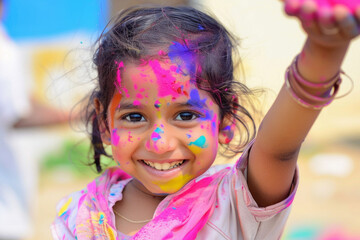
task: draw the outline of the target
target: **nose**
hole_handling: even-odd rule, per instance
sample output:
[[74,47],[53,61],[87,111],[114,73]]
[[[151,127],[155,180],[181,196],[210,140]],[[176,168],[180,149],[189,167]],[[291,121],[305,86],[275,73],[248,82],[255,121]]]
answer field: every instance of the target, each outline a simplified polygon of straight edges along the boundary
[[151,152],[153,152],[157,154],[162,154],[168,152],[170,152],[174,150],[176,146],[176,140],[174,134],[172,134],[170,130],[166,129],[163,127],[156,127],[151,133],[147,140],[145,144],[146,149]]

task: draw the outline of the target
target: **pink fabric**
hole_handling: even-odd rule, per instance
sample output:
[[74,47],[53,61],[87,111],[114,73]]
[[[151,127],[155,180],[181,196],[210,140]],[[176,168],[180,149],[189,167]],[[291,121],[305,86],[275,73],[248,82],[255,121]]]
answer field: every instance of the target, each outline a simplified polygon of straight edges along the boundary
[[188,240],[195,239],[198,233],[203,227],[208,220],[214,210],[218,186],[219,183],[230,170],[232,168],[228,167],[220,171],[215,174],[197,181],[196,180],[190,181],[183,189],[169,197],[168,201],[162,201],[155,212],[155,218],[136,233],[132,238],[138,240],[147,239],[184,239]]
[[[232,168],[228,167],[212,175],[192,180],[179,191],[166,197],[166,201],[162,201],[158,207],[154,215],[154,219],[146,225],[130,239],[138,240],[163,239],[195,239],[198,233],[205,225],[214,210],[218,187],[219,183]],[[86,191],[83,191],[81,197],[79,197],[77,207],[68,207],[69,209],[58,216],[64,220],[66,225],[71,225],[71,220],[69,223],[70,209],[78,209],[76,213],[71,214],[76,216],[75,225],[73,236],[77,236],[77,240],[94,239],[108,239],[113,240],[118,239],[116,228],[111,216],[112,210],[109,208],[108,197],[110,193],[111,186],[121,180],[128,179],[130,176],[123,172],[120,168],[115,167],[107,170],[106,173],[88,184]],[[68,235],[64,234],[57,239],[73,239]],[[68,197],[63,206],[72,201],[77,202]],[[53,233],[61,232],[56,230]]]

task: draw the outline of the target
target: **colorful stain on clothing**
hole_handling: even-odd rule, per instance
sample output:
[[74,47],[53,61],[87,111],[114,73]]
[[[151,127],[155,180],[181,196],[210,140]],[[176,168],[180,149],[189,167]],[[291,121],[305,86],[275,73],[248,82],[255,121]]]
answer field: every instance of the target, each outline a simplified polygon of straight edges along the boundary
[[[108,220],[104,212],[98,211],[100,212],[90,212],[91,222],[93,223],[93,227],[97,229],[103,229],[103,230],[105,233],[107,238],[111,240],[116,240],[116,233],[114,229],[109,225]],[[95,230],[98,232],[100,232],[100,230]],[[80,231],[77,232],[80,233]]]
[[72,201],[72,197],[71,197],[67,200],[66,204],[65,202],[64,204],[59,211],[58,215],[59,217],[63,216],[67,213],[68,209],[69,206]]
[[161,139],[160,133],[161,134],[165,132],[160,128],[158,126],[154,131],[151,136],[151,139],[156,142],[157,141],[160,139]]
[[114,128],[112,131],[111,137],[111,141],[112,145],[117,146],[119,142],[120,138],[117,133],[117,128]]
[[199,138],[194,141],[189,143],[188,145],[190,150],[195,154],[197,154],[201,152],[203,148],[206,148],[207,147],[206,140],[205,136],[200,136]]
[[103,213],[99,213],[99,223],[100,225],[104,223],[104,214]]
[[158,182],[154,181],[153,183],[159,186],[162,191],[170,193],[171,192],[175,192],[182,188],[183,186],[193,178],[194,177],[188,174],[184,174],[186,175],[181,175],[176,177],[165,183],[163,182]]

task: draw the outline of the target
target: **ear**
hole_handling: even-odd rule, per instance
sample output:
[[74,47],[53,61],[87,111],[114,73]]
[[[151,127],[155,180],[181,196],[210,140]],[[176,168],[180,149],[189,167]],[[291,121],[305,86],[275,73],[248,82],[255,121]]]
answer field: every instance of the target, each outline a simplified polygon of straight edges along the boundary
[[98,98],[95,98],[94,101],[94,105],[96,113],[96,117],[98,122],[99,130],[101,137],[102,142],[107,145],[111,145],[111,136],[107,127],[106,128],[107,123],[105,119],[102,116],[104,109]]
[[218,135],[219,143],[222,144],[229,144],[233,138],[236,127],[236,122],[234,117],[232,116],[224,116],[222,122],[219,127],[219,137]]
[[[227,113],[223,118],[221,124],[220,122],[219,131],[219,136],[218,136],[220,145],[221,144],[229,144],[233,139],[236,128],[236,120],[233,114]],[[236,106],[239,100],[238,99],[235,95],[232,97],[232,101],[234,114],[236,114]]]

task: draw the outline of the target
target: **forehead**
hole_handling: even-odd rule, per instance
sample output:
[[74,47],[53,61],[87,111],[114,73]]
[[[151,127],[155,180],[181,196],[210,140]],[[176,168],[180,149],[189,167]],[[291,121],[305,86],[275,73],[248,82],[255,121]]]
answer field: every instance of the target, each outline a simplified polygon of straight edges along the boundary
[[174,63],[168,58],[163,59],[153,59],[145,61],[141,61],[140,63],[127,63],[125,64],[119,63],[116,85],[121,92],[126,93],[133,90],[152,91],[156,90],[158,97],[164,97],[169,95],[176,97],[187,89],[188,90],[190,86],[195,87],[195,82],[193,76],[194,76],[184,64]]

